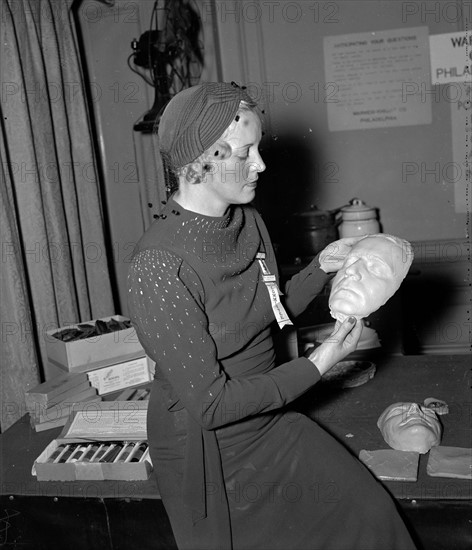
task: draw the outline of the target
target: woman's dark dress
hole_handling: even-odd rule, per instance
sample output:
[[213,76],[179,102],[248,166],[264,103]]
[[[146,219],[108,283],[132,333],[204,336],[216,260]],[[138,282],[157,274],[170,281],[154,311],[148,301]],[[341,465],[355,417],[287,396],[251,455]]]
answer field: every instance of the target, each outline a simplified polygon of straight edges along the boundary
[[[232,207],[228,215],[217,219],[189,212],[170,199],[163,214],[141,239],[129,270],[129,310],[139,338],[148,355],[157,362],[148,415],[148,432],[151,454],[162,498],[179,548],[193,550],[229,549],[272,550],[363,550],[412,549],[413,544],[387,493],[363,466],[312,420],[300,414],[283,412],[279,409],[301,395],[321,378],[318,371],[310,360],[302,357],[277,366],[270,331],[275,319],[256,255],[264,250],[270,273],[276,273],[274,253],[261,217],[250,206]],[[327,279],[315,260],[291,280],[285,289],[284,304],[292,318],[301,312],[323,287]]]

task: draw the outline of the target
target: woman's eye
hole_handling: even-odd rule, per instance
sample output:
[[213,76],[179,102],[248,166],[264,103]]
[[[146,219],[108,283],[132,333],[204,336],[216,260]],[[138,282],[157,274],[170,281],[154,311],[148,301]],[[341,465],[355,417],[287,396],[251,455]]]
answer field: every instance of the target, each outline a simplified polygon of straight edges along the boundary
[[248,150],[246,149],[247,150],[238,151],[236,154],[237,157],[242,159],[247,158],[248,154]]

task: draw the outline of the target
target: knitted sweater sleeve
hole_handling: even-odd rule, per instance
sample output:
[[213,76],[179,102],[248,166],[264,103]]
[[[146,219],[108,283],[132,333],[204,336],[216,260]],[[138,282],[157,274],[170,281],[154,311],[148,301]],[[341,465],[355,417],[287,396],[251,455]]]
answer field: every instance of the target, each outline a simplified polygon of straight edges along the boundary
[[295,399],[307,390],[320,379],[320,374],[311,361],[302,357],[281,365],[266,373],[250,375],[243,378],[228,378],[217,358],[217,350],[211,335],[204,305],[205,299],[203,286],[199,278],[189,265],[173,252],[148,248],[138,253],[133,260],[129,274],[129,312],[139,338],[146,352],[156,363],[156,369],[171,385],[179,400],[197,422],[205,429],[214,429],[226,424],[227,411],[249,411],[254,414],[278,408]]

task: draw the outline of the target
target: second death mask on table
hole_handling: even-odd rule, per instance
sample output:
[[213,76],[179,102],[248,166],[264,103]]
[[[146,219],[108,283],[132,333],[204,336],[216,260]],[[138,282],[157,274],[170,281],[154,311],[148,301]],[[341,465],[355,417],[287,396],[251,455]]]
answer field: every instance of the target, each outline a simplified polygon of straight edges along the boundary
[[425,454],[434,446],[439,446],[441,439],[442,427],[435,412],[416,403],[402,402],[391,404],[383,411],[378,420],[377,425],[381,432],[387,444],[394,449],[404,451],[413,451],[421,454]]

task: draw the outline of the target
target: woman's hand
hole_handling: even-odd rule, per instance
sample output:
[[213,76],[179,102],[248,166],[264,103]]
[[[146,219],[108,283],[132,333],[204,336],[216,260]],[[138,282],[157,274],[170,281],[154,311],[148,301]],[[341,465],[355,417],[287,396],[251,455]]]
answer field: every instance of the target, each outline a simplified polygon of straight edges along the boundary
[[325,373],[333,366],[355,350],[361,335],[363,325],[362,321],[356,321],[355,317],[350,317],[342,323],[336,326],[332,333],[321,345],[314,349],[308,357],[315,365],[322,376]]
[[335,272],[341,268],[347,255],[355,244],[361,239],[366,236],[362,236],[360,237],[348,237],[337,240],[327,245],[320,254],[319,257],[320,268],[326,273]]

